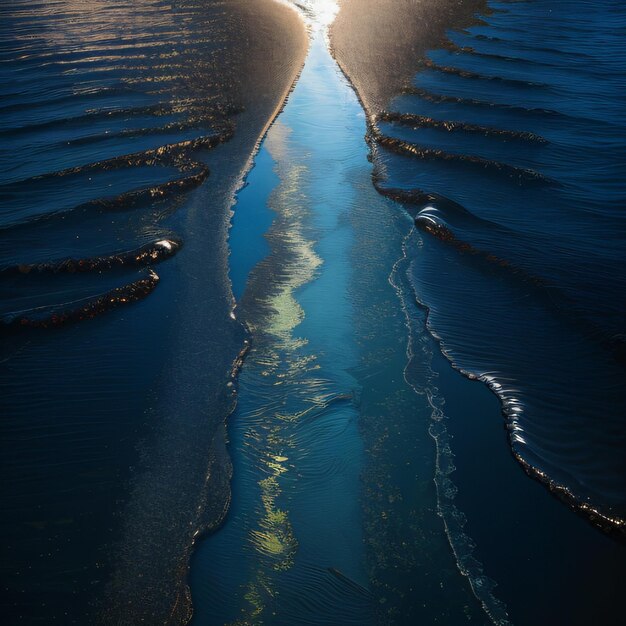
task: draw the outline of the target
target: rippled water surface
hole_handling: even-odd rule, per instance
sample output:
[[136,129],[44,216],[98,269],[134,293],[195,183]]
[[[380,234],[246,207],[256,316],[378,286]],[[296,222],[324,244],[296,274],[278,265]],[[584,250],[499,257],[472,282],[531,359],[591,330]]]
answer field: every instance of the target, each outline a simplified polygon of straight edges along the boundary
[[[235,213],[230,241],[234,284],[248,278],[236,315],[250,326],[252,346],[240,376],[239,403],[229,429],[234,468],[233,501],[223,528],[201,542],[191,564],[195,623],[542,623],[619,622],[616,586],[624,554],[620,544],[597,530],[524,474],[518,462],[575,504],[603,528],[616,531],[623,502],[620,316],[621,258],[617,179],[621,125],[617,104],[619,76],[608,60],[610,78],[598,93],[605,109],[589,105],[590,83],[576,83],[576,53],[566,52],[544,5],[494,5],[479,26],[453,34],[447,48],[432,51],[408,93],[395,101],[370,130],[377,190],[407,208],[372,196],[365,152],[354,137],[366,131],[360,109],[317,36],[294,94],[264,143]],[[524,20],[538,27],[522,42],[512,37]],[[250,236],[250,219],[265,230],[270,210],[274,218],[264,238]],[[250,249],[261,255],[268,245],[267,256],[250,271]],[[508,430],[501,429],[504,405]]]
[[[236,313],[251,329],[251,346],[239,379],[238,407],[230,420],[229,436],[234,468],[232,504],[222,529],[200,542],[192,560],[191,581],[195,624],[252,623],[358,624],[447,620],[486,619],[470,586],[458,570],[444,528],[437,515],[437,490],[432,481],[437,457],[428,429],[433,410],[423,387],[416,396],[404,380],[408,336],[405,316],[391,275],[412,223],[396,206],[377,195],[371,184],[363,112],[327,50],[321,33],[317,34],[297,86],[262,146],[251,174],[236,206],[230,240],[232,277],[236,285],[248,271],[247,262],[236,261],[252,247],[249,231],[236,221],[246,217],[264,227],[269,212],[274,217],[265,237],[270,252],[252,271]],[[497,601],[487,592],[484,599],[499,610]],[[265,186],[267,180],[276,181],[268,195]]]
[[513,451],[526,468],[605,527],[622,528],[626,512],[624,400],[624,164],[624,87],[626,60],[621,36],[626,20],[623,4],[618,2],[542,2],[493,3],[479,24],[461,32],[451,32],[446,46],[430,52],[408,93],[392,101],[389,112],[381,114],[374,137],[381,171],[380,191],[405,202],[419,227],[447,245],[435,244],[431,236],[410,271],[416,295],[430,310],[429,324],[455,366],[487,383],[501,398]]
[[[254,26],[246,18],[246,3],[144,0],[125,2],[59,0],[55,2],[10,2],[0,6],[0,302],[2,427],[2,616],[10,622],[111,623],[182,621],[189,612],[184,574],[195,531],[220,519],[228,496],[229,465],[220,428],[233,400],[229,382],[234,360],[243,346],[243,330],[231,316],[233,303],[227,272],[226,236],[232,192],[260,133],[292,79],[297,53],[267,61],[280,36],[282,49],[292,51],[291,34],[281,33],[278,21],[268,29],[268,5],[259,6]],[[242,36],[244,43],[233,50],[232,41]],[[252,86],[263,81],[262,95]]]
[[493,2],[475,24],[428,53],[411,85],[368,125],[358,99],[329,53],[325,30],[338,10],[334,1],[306,0],[298,4],[311,34],[311,48],[296,87],[262,143],[230,214],[231,202],[256,144],[298,69],[277,23],[258,3],[146,0],[119,2],[6,2],[0,9],[0,362],[2,490],[1,613],[11,623],[180,623],[207,624],[620,624],[623,617],[624,423],[624,88],[626,61],[620,33],[626,25],[624,6],[616,1]]

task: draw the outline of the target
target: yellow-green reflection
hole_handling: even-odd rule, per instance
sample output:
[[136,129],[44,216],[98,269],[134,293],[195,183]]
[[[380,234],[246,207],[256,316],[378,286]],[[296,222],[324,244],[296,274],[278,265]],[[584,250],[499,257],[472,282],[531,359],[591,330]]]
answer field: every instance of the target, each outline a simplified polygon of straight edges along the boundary
[[[257,371],[262,385],[268,387],[266,394],[259,393],[267,402],[250,416],[250,428],[246,435],[246,441],[257,455],[262,477],[258,482],[259,491],[258,520],[249,532],[249,541],[258,556],[259,565],[252,573],[244,595],[247,605],[238,624],[260,623],[268,601],[275,595],[273,573],[284,571],[292,567],[298,544],[287,509],[278,503],[283,495],[285,480],[294,480],[294,468],[289,464],[290,452],[295,446],[291,426],[325,403],[325,397],[316,395],[324,387],[309,375],[318,369],[315,355],[301,352],[309,344],[306,338],[297,336],[294,332],[306,314],[296,298],[296,291],[314,278],[322,261],[314,250],[314,242],[307,238],[304,226],[307,199],[302,192],[302,179],[308,175],[307,168],[301,164],[292,163],[280,170],[281,183],[271,196],[271,206],[276,214],[274,225],[268,235],[274,254],[285,260],[279,274],[268,276],[263,274],[263,263],[251,280],[264,283],[263,293],[267,295],[261,301],[244,304],[246,318],[251,327],[258,329],[261,337],[248,356],[246,368]],[[289,129],[277,121],[265,144],[275,160],[287,164]],[[304,386],[306,390],[295,410],[290,410],[290,394],[298,393]]]

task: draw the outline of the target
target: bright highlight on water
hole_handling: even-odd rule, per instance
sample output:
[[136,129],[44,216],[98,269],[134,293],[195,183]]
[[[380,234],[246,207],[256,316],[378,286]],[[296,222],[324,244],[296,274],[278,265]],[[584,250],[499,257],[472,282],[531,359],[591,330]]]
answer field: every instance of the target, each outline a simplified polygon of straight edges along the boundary
[[0,8],[0,306],[3,487],[2,614],[8,624],[356,624],[621,624],[626,504],[625,474],[623,153],[624,6],[616,1],[301,0],[159,0],[34,3],[20,0]]

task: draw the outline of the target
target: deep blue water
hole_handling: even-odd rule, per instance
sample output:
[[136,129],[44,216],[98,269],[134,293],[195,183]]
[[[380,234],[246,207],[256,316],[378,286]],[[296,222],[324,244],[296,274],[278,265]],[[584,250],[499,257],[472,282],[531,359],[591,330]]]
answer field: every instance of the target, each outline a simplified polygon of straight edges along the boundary
[[[277,624],[620,624],[624,616],[622,519],[626,513],[624,475],[624,174],[626,54],[622,45],[626,11],[617,1],[492,3],[479,22],[430,52],[406,93],[394,98],[365,143],[366,117],[316,28],[303,75],[260,149],[230,215],[232,196],[274,105],[260,66],[286,70],[262,45],[276,25],[246,31],[244,55],[229,47],[247,25],[232,2],[79,2],[21,2],[0,6],[0,365],[2,489],[1,613],[6,623],[154,623],[186,621],[189,583],[195,624],[254,623]],[[228,420],[228,457],[223,424],[234,405],[233,361],[245,344],[250,348],[238,380],[238,406]],[[223,521],[208,537],[198,533]]]
[[626,127],[624,120],[626,61],[623,40],[626,12],[621,2],[536,2],[492,3],[478,25],[450,34],[446,47],[430,51],[409,92],[395,99],[380,121],[377,152],[383,187],[402,191],[419,228],[429,233],[419,258],[410,266],[411,279],[417,299],[429,309],[429,325],[452,364],[486,383],[501,399],[512,450],[527,469],[607,527],[622,527],[626,512],[624,354],[625,235],[624,186]]
[[[232,502],[222,528],[198,542],[191,564],[190,581],[194,611],[193,624],[256,623],[283,624],[340,624],[403,623],[468,620],[483,624],[487,619],[460,570],[437,512],[438,495],[433,479],[438,456],[428,431],[433,409],[422,390],[418,396],[405,381],[408,333],[402,303],[390,278],[412,224],[405,213],[372,188],[364,112],[326,48],[322,32],[317,32],[299,82],[264,141],[236,205],[229,239],[233,284],[246,284],[235,313],[251,330],[251,346],[238,380],[238,406],[229,420],[229,450],[233,463]],[[250,252],[266,241],[270,252],[249,272]],[[482,599],[498,613],[500,605],[487,587]]]
[[[265,65],[276,84],[268,86],[261,72],[247,62],[274,45],[262,31],[265,12],[236,52],[228,44],[253,27],[240,16],[245,6],[189,1],[10,2],[0,5],[0,366],[2,489],[1,612],[3,623],[64,623],[161,622],[169,616],[182,622],[188,614],[185,574],[195,532],[219,521],[228,497],[229,462],[223,451],[223,422],[232,406],[231,376],[234,361],[243,346],[243,330],[234,318],[226,242],[230,201],[256,142],[288,83],[291,59],[275,59]],[[256,80],[264,80],[264,91],[248,106]]]

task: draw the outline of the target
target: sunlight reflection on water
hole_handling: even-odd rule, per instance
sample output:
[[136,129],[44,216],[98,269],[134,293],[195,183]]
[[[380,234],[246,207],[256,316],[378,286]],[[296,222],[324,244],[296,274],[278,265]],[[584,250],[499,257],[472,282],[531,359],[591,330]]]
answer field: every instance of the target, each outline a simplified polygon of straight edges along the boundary
[[333,0],[281,0],[282,2],[298,9],[302,14],[308,26],[314,32],[328,27],[334,21],[339,9],[337,2]]

